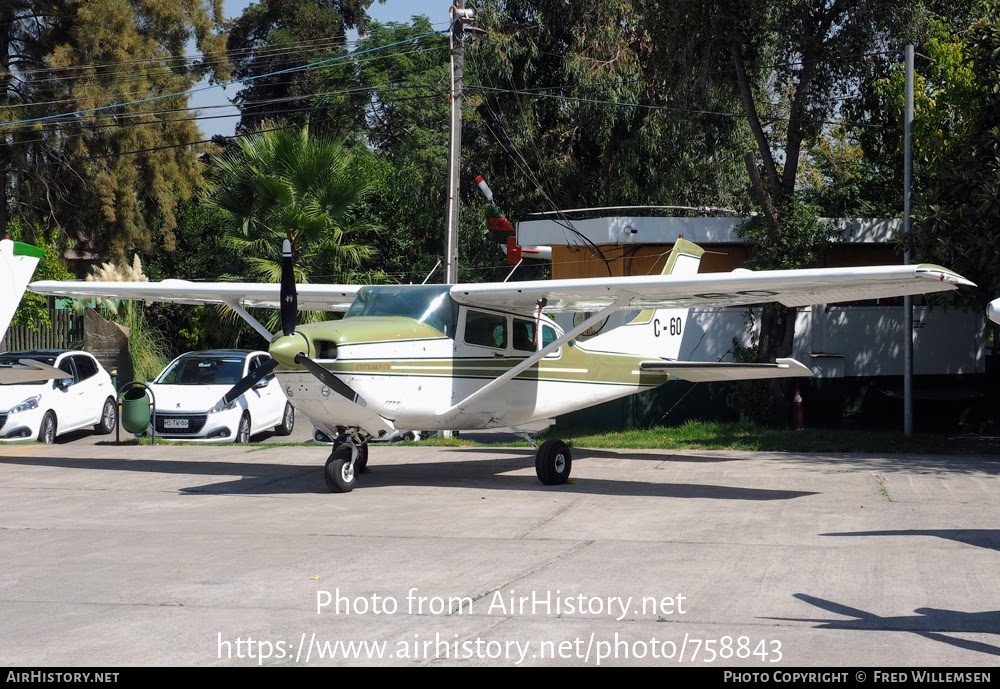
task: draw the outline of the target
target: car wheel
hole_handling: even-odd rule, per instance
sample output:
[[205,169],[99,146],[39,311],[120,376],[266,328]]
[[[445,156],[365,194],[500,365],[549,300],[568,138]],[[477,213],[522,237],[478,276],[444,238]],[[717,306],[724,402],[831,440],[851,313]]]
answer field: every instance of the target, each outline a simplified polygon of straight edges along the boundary
[[52,411],[48,411],[44,416],[41,423],[37,441],[47,444],[54,444],[57,432],[57,423],[55,415]]
[[102,411],[101,420],[95,427],[96,434],[106,435],[113,432],[117,423],[117,406],[115,400],[109,396],[105,402]]
[[294,428],[295,418],[295,412],[293,407],[290,403],[286,403],[281,423],[274,429],[277,436],[287,436],[291,434]]
[[237,433],[235,440],[236,443],[250,443],[251,429],[250,417],[248,413],[244,413],[240,420]]

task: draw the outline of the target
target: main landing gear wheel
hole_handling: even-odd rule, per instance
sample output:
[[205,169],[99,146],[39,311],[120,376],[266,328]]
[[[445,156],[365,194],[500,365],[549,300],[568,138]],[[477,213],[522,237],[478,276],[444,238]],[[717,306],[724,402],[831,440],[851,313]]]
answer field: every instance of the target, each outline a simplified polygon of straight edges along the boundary
[[546,441],[537,449],[535,461],[536,474],[541,483],[548,485],[559,485],[564,484],[569,480],[572,464],[572,460],[569,448],[563,441],[554,438]]
[[350,443],[342,443],[334,448],[324,468],[324,478],[329,491],[336,493],[344,493],[352,491],[356,483],[357,464],[361,461],[360,453],[357,462],[352,465],[353,449]]

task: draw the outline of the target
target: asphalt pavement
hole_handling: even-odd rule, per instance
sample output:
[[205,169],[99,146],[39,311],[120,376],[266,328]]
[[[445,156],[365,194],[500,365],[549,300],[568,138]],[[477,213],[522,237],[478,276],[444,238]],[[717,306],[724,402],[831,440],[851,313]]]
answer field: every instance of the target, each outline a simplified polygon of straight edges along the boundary
[[368,470],[351,494],[328,493],[322,475],[326,446],[266,441],[243,446],[118,444],[107,436],[46,444],[0,444],[0,649],[8,668],[192,666],[687,666],[736,668],[773,673],[799,667],[870,668],[866,675],[895,668],[995,668],[1000,657],[1000,457],[611,450],[573,448],[572,480],[564,486],[543,486],[536,478],[530,448],[451,448],[382,444],[371,447]]

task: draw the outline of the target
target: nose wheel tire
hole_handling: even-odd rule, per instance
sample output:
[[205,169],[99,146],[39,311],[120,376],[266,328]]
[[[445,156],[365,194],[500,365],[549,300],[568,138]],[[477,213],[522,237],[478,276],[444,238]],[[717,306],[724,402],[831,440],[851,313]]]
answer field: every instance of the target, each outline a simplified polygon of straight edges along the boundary
[[352,465],[353,449],[349,443],[342,443],[334,448],[324,468],[324,478],[329,491],[336,493],[344,493],[352,491],[356,483],[356,463]]
[[564,484],[569,480],[572,464],[572,460],[569,448],[563,441],[553,438],[544,442],[537,450],[535,463],[537,476],[540,482],[546,485],[559,485]]

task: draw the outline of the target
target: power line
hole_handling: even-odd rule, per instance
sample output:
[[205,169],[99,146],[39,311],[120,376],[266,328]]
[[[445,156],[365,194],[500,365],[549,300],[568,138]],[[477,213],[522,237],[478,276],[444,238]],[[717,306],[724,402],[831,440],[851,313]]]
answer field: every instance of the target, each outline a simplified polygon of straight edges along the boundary
[[[132,101],[118,103],[75,111],[6,122],[0,122],[0,129],[39,122],[51,121],[59,119],[107,111],[112,109],[144,104],[169,98],[186,97],[190,94],[260,80],[268,77],[314,69],[326,64],[352,59],[356,54],[352,53],[321,60],[304,65],[253,76],[241,79],[180,92],[159,95]],[[358,54],[365,54],[386,49],[440,35],[436,32],[416,36],[393,43],[366,50]]]

